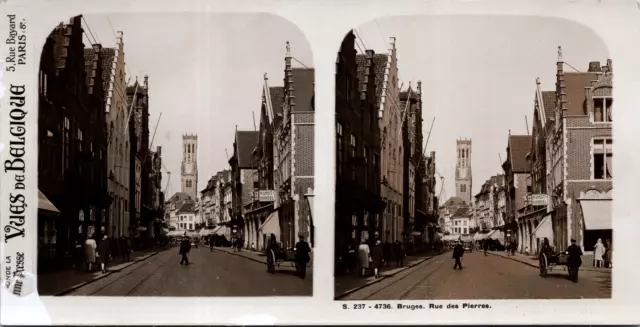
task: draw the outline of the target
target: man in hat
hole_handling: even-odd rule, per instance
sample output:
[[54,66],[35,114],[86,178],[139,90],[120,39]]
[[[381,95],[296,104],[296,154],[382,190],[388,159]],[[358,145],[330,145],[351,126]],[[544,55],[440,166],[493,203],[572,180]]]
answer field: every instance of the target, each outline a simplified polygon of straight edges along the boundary
[[303,279],[306,277],[306,267],[310,259],[310,255],[311,249],[309,245],[305,240],[304,234],[299,234],[299,242],[297,242],[295,247],[296,253],[295,252],[296,270],[296,275]]
[[464,254],[464,249],[461,241],[458,241],[454,247],[453,252],[453,258],[455,262],[453,269],[460,268],[458,269],[462,270],[461,259]]
[[576,284],[578,280],[578,272],[582,262],[581,257],[583,253],[580,247],[576,245],[576,239],[571,239],[571,245],[567,249],[568,254],[567,263],[569,274],[569,278]]

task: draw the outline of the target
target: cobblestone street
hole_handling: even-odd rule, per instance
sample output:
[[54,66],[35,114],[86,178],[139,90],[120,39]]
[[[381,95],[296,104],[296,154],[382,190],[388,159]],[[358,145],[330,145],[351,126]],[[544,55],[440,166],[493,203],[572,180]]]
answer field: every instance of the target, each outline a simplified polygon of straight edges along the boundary
[[481,252],[466,253],[462,261],[464,269],[454,271],[450,251],[442,254],[377,283],[370,285],[344,297],[340,300],[402,300],[436,299],[445,300],[470,299],[560,299],[611,298],[611,271],[581,270],[579,283],[573,283],[567,279],[568,274],[560,267],[552,271],[547,278],[540,277],[537,269],[522,263],[494,255],[485,255]]
[[306,279],[301,279],[293,275],[296,269],[283,264],[274,275],[266,272],[266,265],[240,256],[216,250],[212,251],[207,247],[192,248],[189,259],[191,263],[187,266],[179,264],[180,258],[177,248],[172,248],[134,264],[122,270],[72,291],[67,295],[122,296],[312,296],[312,270],[308,269]]

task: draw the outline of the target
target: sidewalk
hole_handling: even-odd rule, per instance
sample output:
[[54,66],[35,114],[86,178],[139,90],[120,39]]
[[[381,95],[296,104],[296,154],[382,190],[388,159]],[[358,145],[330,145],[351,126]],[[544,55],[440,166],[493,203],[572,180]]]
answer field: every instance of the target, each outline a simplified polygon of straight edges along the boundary
[[[502,251],[488,251],[487,253],[498,256],[525,264],[535,268],[539,268],[539,260],[537,256],[528,255],[517,253],[513,256],[509,256],[506,252]],[[611,268],[598,268],[590,266],[585,266],[584,263],[588,261],[584,258],[589,256],[583,256],[583,264],[580,268],[580,271],[591,271],[606,272],[611,273]]]
[[432,258],[439,254],[435,252],[429,252],[412,256],[406,256],[404,260],[404,266],[400,267],[395,267],[395,261],[390,262],[390,266],[382,267],[380,274],[380,278],[376,279],[374,276],[364,277],[364,278],[354,274],[343,275],[335,277],[335,283],[334,292],[336,299],[345,296],[370,285],[377,283],[385,278],[390,277],[398,273]]
[[[241,249],[243,250],[235,253],[232,247],[214,247],[213,249],[217,251],[224,252],[228,254],[239,256],[253,261],[261,263],[267,265],[267,258],[265,253],[253,251],[245,249]],[[313,268],[313,253],[310,254],[311,258],[310,264]],[[287,266],[287,263],[281,263],[281,267]]]
[[63,295],[71,291],[90,283],[103,278],[115,272],[117,272],[135,263],[146,259],[164,250],[156,248],[132,252],[130,262],[123,262],[121,256],[114,257],[108,266],[108,273],[102,274],[99,270],[99,266],[97,266],[98,271],[88,272],[76,269],[69,269],[43,274],[38,274],[37,279],[37,286],[39,295],[46,296],[56,296]]

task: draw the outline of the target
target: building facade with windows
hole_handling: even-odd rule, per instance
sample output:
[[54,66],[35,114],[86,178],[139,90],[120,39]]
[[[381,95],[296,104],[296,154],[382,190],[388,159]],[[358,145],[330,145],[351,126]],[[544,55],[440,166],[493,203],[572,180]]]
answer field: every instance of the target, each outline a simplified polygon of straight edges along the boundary
[[57,262],[73,250],[74,241],[84,242],[85,237],[93,233],[101,236],[101,229],[109,230],[106,212],[110,205],[110,199],[107,188],[107,135],[103,85],[103,64],[102,47],[98,44],[86,48],[82,41],[84,32],[81,24],[82,16],[75,16],[66,24],[61,24],[50,33],[43,48],[39,73],[38,134],[38,159],[39,163],[38,184],[39,189],[38,232],[39,260]]
[[375,54],[371,49],[362,54],[357,54],[355,47],[355,35],[351,31],[343,40],[337,57],[336,70],[336,146],[335,243],[335,251],[344,251],[349,244],[357,246],[356,242],[373,242],[376,233],[380,233],[381,224],[380,217],[385,207],[380,195],[380,125],[378,119],[378,110],[376,106],[375,61]]
[[612,60],[607,60],[606,66],[601,66],[600,62],[590,62],[587,72],[564,72],[564,63],[560,55],[557,65],[556,90],[558,97],[555,113],[555,125],[547,143],[551,143],[550,154],[554,165],[547,182],[550,193],[552,218],[555,243],[561,251],[568,246],[570,237],[576,239],[578,244],[587,252],[592,251],[598,238],[604,240],[612,240],[612,148],[612,79],[613,75]]

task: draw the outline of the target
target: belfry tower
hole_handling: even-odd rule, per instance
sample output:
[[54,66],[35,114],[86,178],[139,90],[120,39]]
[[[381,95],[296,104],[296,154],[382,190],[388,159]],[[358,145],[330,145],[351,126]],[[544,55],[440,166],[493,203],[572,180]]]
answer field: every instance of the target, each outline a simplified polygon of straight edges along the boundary
[[183,135],[183,150],[181,170],[181,191],[190,196],[192,200],[197,200],[197,183],[198,179],[197,158],[197,135],[190,135]]
[[469,139],[458,139],[456,142],[457,158],[455,178],[456,196],[465,201],[468,205],[472,204],[471,200],[472,196],[472,176],[471,167],[472,141]]

